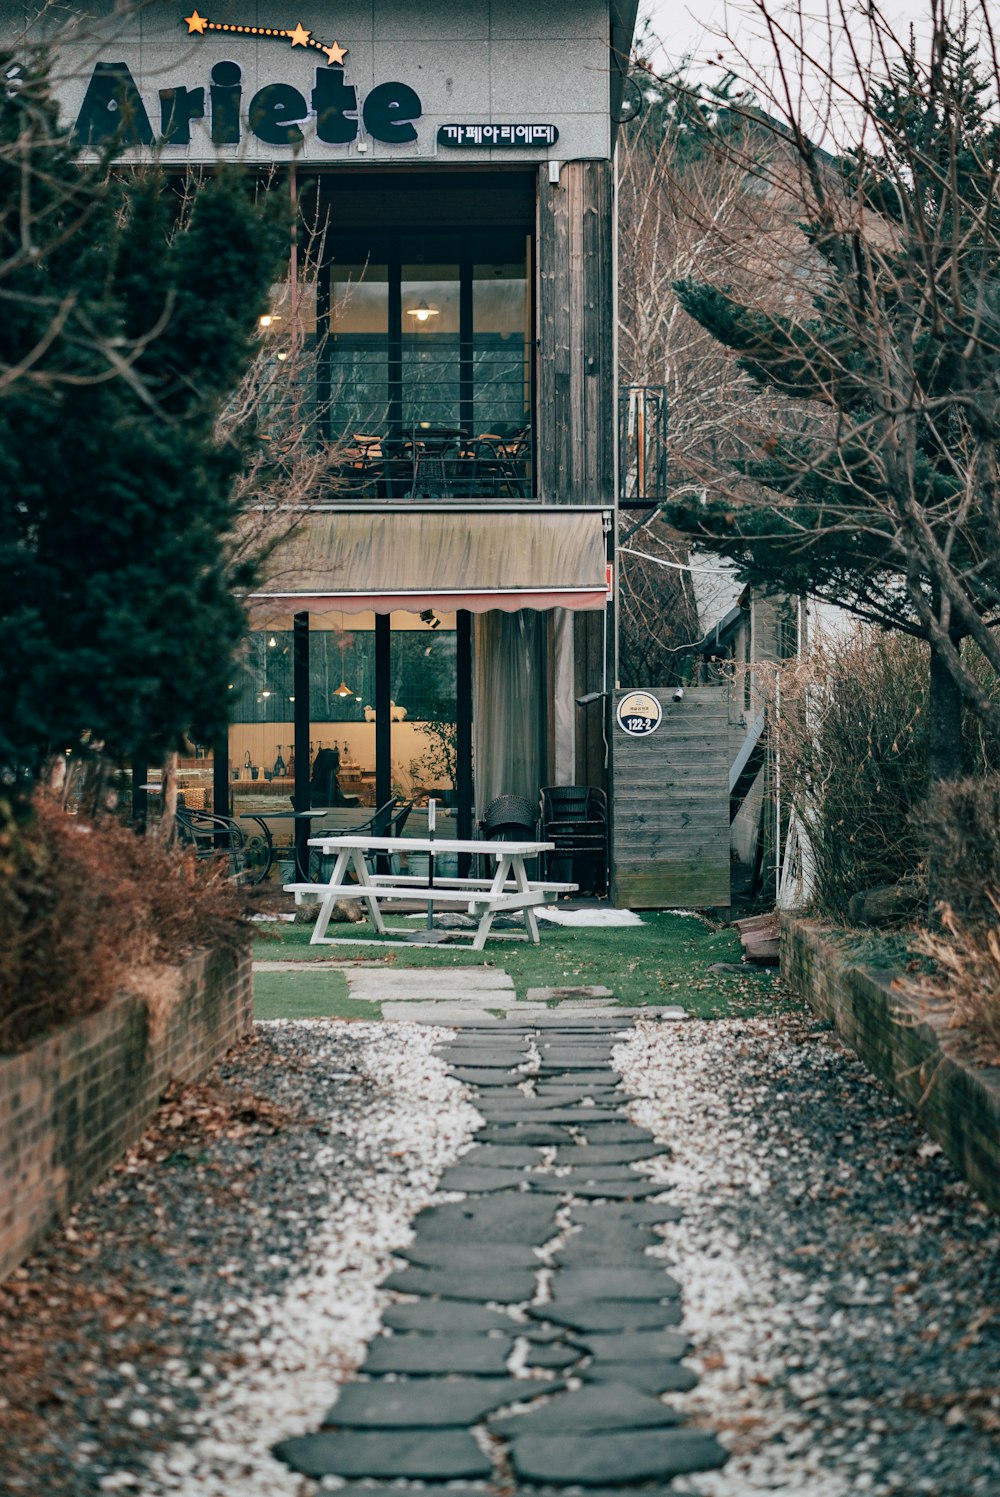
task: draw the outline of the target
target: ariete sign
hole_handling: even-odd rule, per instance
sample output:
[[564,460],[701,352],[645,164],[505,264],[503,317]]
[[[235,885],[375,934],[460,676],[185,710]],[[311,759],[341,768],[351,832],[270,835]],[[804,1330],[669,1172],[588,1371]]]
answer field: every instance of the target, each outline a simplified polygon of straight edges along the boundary
[[[244,101],[243,71],[237,61],[219,59],[212,65],[206,85],[171,84],[158,89],[156,103],[143,94],[126,62],[97,62],[91,77],[72,132],[79,145],[97,147],[113,139],[122,150],[138,147],[188,147],[192,142],[191,122],[206,120],[214,146],[238,146],[245,125],[261,143],[295,149],[305,140],[303,127],[309,121],[319,142],[331,146],[350,146],[362,132],[383,144],[405,146],[417,141],[423,101],[410,85],[396,81],[379,83],[360,101],[357,90],[345,77],[344,61],[349,49],[337,42],[320,40],[299,22],[292,28],[216,22],[194,11],[183,19],[190,39],[270,41],[322,55],[308,100],[301,90],[285,82],[268,83]],[[552,125],[452,125],[439,130],[438,144],[449,147],[492,146],[538,149],[553,145],[559,133]]]
[[[322,53],[327,64],[317,68],[310,100],[296,87],[279,81],[259,89],[249,101],[245,111],[251,132],[265,144],[296,147],[304,140],[302,125],[313,114],[317,138],[328,145],[348,145],[357,138],[362,123],[369,136],[388,144],[409,144],[417,139],[415,124],[422,114],[421,99],[409,85],[399,82],[385,82],[372,89],[360,107],[356,88],[346,82],[343,65],[348,49],[316,40],[299,22],[293,29],[216,23],[194,12],[185,18],[189,36],[269,40]],[[235,61],[219,60],[211,67],[209,87],[176,85],[158,89],[158,131],[154,131],[147,105],[126,63],[99,62],[95,68],[74,127],[74,138],[82,145],[95,146],[115,137],[123,149],[151,145],[186,146],[191,142],[191,121],[208,119],[214,145],[239,145],[244,108],[242,70]]]

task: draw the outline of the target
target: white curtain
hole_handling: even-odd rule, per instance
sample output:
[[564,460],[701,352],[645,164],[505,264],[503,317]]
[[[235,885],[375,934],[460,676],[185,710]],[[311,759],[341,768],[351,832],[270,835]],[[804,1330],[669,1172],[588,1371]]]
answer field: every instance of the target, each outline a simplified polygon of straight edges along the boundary
[[553,680],[553,785],[572,785],[576,778],[576,761],[575,650],[574,635],[575,613],[565,609],[555,609],[553,613],[553,647],[552,658]]
[[546,663],[547,657],[547,614],[529,609],[511,613],[493,611],[475,616],[475,692],[474,696],[476,817],[499,794],[520,794],[536,805],[545,774],[547,727]]

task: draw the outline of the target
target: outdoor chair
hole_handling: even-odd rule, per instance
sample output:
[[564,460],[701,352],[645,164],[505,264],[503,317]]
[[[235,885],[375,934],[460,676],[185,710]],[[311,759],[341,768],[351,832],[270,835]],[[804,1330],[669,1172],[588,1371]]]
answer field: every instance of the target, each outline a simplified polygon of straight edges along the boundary
[[265,876],[270,864],[270,850],[265,848],[262,837],[248,838],[237,822],[231,818],[178,806],[176,814],[177,835],[181,844],[192,848],[199,859],[214,859],[225,863],[229,877],[235,881],[255,883]]
[[527,797],[515,794],[502,794],[488,803],[478,824],[478,834],[484,840],[519,841],[537,841],[538,829],[537,809]]
[[[400,837],[413,806],[414,801],[400,802],[394,797],[376,812],[359,830],[374,837]],[[399,854],[367,854],[365,860],[370,872],[389,872],[396,873],[400,871]]]
[[608,883],[608,821],[606,796],[602,790],[588,786],[549,786],[541,789],[541,840],[555,843],[554,850],[545,856],[546,877],[575,882],[601,896],[606,895]]
[[[392,837],[400,836],[413,807],[413,801],[401,802],[395,796],[379,807],[367,820],[348,828],[341,828],[342,834],[351,836]],[[319,848],[311,848],[309,860],[309,881],[318,882],[328,877],[333,865],[335,855],[322,853]],[[370,872],[399,872],[399,856],[373,853],[365,853],[365,862]],[[322,829],[313,835],[322,835]]]

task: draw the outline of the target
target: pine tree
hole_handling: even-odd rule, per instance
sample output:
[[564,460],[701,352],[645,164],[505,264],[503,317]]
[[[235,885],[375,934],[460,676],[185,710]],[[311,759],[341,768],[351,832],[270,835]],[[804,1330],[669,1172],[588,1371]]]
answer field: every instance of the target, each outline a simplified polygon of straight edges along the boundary
[[996,216],[1000,139],[996,118],[997,76],[981,70],[968,11],[951,18],[935,4],[929,60],[924,62],[914,38],[899,44],[874,10],[866,15],[873,38],[896,60],[879,83],[864,79],[855,148],[834,159],[815,148],[798,121],[770,122],[777,151],[771,173],[801,210],[802,251],[784,310],[749,305],[718,285],[686,279],[675,287],[687,312],[735,355],[752,388],[771,392],[780,415],[770,430],[757,432],[725,492],[667,507],[670,523],[736,563],[743,578],[765,591],[811,593],[930,641],[932,692],[930,766],[932,779],[959,775],[962,695],[993,727],[1000,726],[1000,706],[963,663],[961,641],[971,635],[999,671],[1000,648],[990,625],[1000,614],[1000,497],[997,462],[1000,433],[1000,225]]
[[[189,734],[208,742],[223,729],[231,658],[245,626],[227,565],[226,538],[236,518],[230,492],[245,455],[235,442],[219,443],[216,418],[251,358],[254,331],[288,236],[272,209],[255,206],[250,183],[234,170],[219,174],[196,192],[190,213],[178,213],[179,195],[158,169],[114,176],[103,162],[83,167],[58,124],[43,66],[22,73],[0,97],[0,512],[3,647],[0,651],[0,773],[17,794],[26,791],[48,755],[89,741],[102,743],[113,759],[159,758]],[[7,76],[12,59],[1,58],[0,76]]]

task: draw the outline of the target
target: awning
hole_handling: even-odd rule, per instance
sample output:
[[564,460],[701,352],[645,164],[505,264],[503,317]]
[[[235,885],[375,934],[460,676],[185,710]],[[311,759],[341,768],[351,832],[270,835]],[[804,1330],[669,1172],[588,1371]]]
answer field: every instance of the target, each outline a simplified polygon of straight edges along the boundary
[[535,508],[512,510],[401,510],[310,513],[277,548],[266,564],[265,577],[249,598],[255,614],[277,605],[288,613],[420,611],[429,608],[473,611],[564,608],[583,611],[605,608],[608,598],[603,510],[559,510]]

